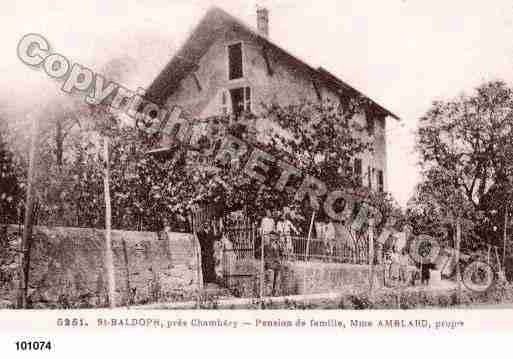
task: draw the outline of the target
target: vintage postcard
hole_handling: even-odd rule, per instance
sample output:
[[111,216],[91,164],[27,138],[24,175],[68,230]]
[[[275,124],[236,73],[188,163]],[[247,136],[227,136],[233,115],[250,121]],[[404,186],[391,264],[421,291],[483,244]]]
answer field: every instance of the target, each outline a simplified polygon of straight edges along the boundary
[[[323,331],[332,332],[368,331],[455,332],[467,329],[513,329],[513,44],[513,13],[510,2],[424,2],[412,0],[356,1],[229,0],[211,1],[75,1],[7,2],[2,6],[2,86],[0,90],[0,332],[9,328],[104,333],[114,330],[154,332],[201,330]],[[52,351],[53,340],[18,339],[12,343],[12,351]],[[486,320],[471,315],[486,310]]]

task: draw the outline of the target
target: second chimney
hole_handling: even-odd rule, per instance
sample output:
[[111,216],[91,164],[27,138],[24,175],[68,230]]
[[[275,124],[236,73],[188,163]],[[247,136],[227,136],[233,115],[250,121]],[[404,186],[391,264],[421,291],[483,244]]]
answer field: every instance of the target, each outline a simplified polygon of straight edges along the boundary
[[266,38],[269,36],[269,12],[267,8],[263,7],[258,7],[257,10],[257,27],[258,33],[262,36]]

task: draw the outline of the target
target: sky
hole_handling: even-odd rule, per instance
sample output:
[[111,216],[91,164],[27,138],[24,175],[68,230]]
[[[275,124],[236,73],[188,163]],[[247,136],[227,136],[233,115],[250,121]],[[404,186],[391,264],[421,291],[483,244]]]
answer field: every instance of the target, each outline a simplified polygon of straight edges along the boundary
[[26,33],[40,33],[50,42],[52,49],[98,72],[109,59],[130,56],[136,60],[137,72],[123,84],[130,88],[147,87],[211,5],[219,6],[253,27],[256,23],[256,5],[266,6],[270,12],[270,39],[314,66],[322,66],[401,117],[400,121],[390,120],[388,124],[388,187],[400,205],[405,205],[420,177],[414,147],[414,132],[419,118],[427,111],[434,100],[449,99],[472,90],[482,82],[501,79],[513,84],[513,3],[509,0],[480,1],[468,0],[318,0],[314,1],[298,0],[157,0],[121,1],[17,0],[3,3],[0,15],[0,42],[3,46],[0,68],[3,84],[0,88],[0,103],[15,120],[29,109],[36,109],[53,97],[64,96],[59,89],[60,85],[40,71],[29,68],[16,57],[16,48],[19,41]]

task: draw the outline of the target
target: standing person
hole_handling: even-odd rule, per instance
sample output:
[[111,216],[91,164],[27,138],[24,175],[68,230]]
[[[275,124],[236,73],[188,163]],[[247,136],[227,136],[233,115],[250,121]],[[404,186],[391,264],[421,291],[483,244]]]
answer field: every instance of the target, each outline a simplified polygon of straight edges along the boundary
[[261,223],[260,230],[260,234],[261,234],[263,238],[267,239],[269,235],[271,232],[275,232],[275,222],[272,215],[270,210],[266,210],[266,214],[262,220]]
[[326,252],[329,258],[334,256],[335,238],[335,227],[332,221],[330,221],[326,224],[324,234],[325,238],[325,242]]
[[413,232],[413,230],[412,226],[407,223],[403,225],[402,232],[399,232],[394,234],[395,242],[394,244],[398,253],[401,253],[404,248],[406,247]]
[[272,296],[276,295],[277,284],[279,279],[281,268],[281,263],[283,255],[283,251],[280,245],[278,236],[276,232],[272,232],[268,234],[268,242],[264,246],[264,250],[265,272],[272,271],[273,284],[272,285]]
[[384,268],[384,274],[385,286],[391,279],[392,281],[392,264],[393,264],[392,260],[392,256],[390,251],[386,251],[383,256]]
[[391,258],[390,273],[392,280],[398,280],[400,276],[400,255],[398,252],[396,247],[394,246],[392,250],[390,258]]
[[255,249],[257,254],[257,258],[260,258],[261,249],[263,248],[268,241],[269,234],[275,231],[275,222],[272,215],[271,210],[267,209],[264,216],[261,221],[259,229],[260,239],[260,243],[255,245]]
[[293,258],[294,253],[293,240],[292,242],[291,232],[294,232],[295,236],[299,234],[299,232],[290,220],[290,216],[282,212],[280,220],[276,223],[276,230],[280,236],[281,241],[285,249],[286,256],[290,259]]
[[200,245],[201,251],[201,262],[202,266],[203,278],[205,283],[211,283],[215,282],[215,270],[214,247],[214,243],[215,239],[209,222],[205,222],[200,229],[197,234]]
[[276,221],[276,233],[277,233],[279,237],[280,245],[284,248],[285,256],[289,254],[287,250],[287,229],[286,220],[284,215],[283,212],[282,213],[278,215],[278,217]]
[[324,248],[325,234],[325,223],[322,221],[315,221],[315,237],[311,237],[309,248],[309,253],[307,253],[307,257],[321,256],[321,259],[325,252]]
[[430,279],[430,275],[431,265],[428,263],[422,263],[420,264],[421,268],[421,285],[429,285]]
[[399,260],[399,278],[400,282],[405,283],[407,282],[407,272],[408,268],[409,260],[408,252],[406,248],[403,248]]

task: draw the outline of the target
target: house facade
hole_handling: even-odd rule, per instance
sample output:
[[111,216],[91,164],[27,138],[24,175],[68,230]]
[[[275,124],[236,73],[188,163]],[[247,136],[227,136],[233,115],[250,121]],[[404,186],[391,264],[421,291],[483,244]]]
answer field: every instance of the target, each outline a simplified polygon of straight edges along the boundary
[[[209,10],[181,48],[150,86],[146,95],[147,99],[169,108],[179,106],[194,118],[204,118],[212,116],[249,111],[257,115],[262,111],[261,104],[277,103],[283,106],[297,104],[303,101],[320,101],[329,100],[339,104],[354,96],[362,96],[362,94],[322,68],[314,68],[269,40],[269,11],[261,7],[257,11],[257,30],[252,29],[221,9],[215,8]],[[367,128],[364,134],[373,143],[374,151],[354,159],[354,169],[361,174],[362,184],[378,190],[387,190],[387,172],[386,121],[390,118],[399,119],[394,114],[367,98],[369,105],[364,114],[356,115],[354,119]]]

